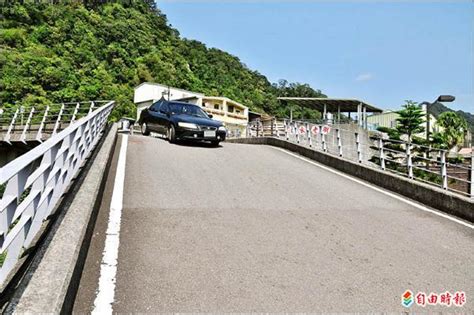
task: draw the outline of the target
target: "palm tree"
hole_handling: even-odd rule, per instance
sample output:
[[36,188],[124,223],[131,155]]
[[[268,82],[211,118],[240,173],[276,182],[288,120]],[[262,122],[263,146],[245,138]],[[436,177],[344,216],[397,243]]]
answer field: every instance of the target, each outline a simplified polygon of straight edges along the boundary
[[444,112],[438,116],[437,123],[443,130],[435,134],[433,138],[435,145],[445,148],[449,150],[464,142],[464,135],[467,129],[467,124],[466,120],[455,112]]

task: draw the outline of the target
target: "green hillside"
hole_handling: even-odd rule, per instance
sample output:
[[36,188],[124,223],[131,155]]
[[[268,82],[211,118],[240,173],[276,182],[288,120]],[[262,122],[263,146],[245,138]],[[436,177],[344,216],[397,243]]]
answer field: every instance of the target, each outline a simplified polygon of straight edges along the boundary
[[[287,109],[277,102],[276,97],[280,95],[291,96],[324,96],[319,90],[315,90],[305,84],[289,83],[283,80],[276,84],[271,84],[264,75],[247,67],[236,57],[215,48],[208,48],[201,42],[181,38],[178,31],[170,27],[165,15],[156,8],[153,1],[134,1],[130,4],[113,3],[97,4],[90,2],[75,1],[67,4],[14,4],[0,9],[0,106],[7,108],[17,104],[29,105],[84,100],[113,99],[119,102],[112,118],[134,115],[133,88],[144,81],[152,81],[211,95],[226,96],[249,106],[251,110],[281,115],[287,114]],[[295,117],[316,118],[320,113],[305,110],[295,110]]]

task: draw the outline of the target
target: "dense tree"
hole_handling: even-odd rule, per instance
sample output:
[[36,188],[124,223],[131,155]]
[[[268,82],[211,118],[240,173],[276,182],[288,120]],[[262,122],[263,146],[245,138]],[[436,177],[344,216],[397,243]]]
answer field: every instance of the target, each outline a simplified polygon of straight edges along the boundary
[[319,90],[315,90],[307,84],[295,83],[290,83],[286,80],[282,79],[277,83],[271,84],[277,92],[278,96],[285,97],[327,97]]
[[[248,68],[236,57],[215,48],[208,48],[198,41],[182,39],[177,31],[169,26],[165,15],[161,13],[152,0],[140,1],[73,0],[67,1],[36,1],[13,2],[0,8],[0,107],[9,108],[15,104],[34,105],[56,102],[98,99],[114,99],[118,104],[112,115],[113,119],[134,113],[133,88],[144,81],[152,81],[207,94],[226,96],[249,106],[252,111],[264,111],[271,114],[287,115],[287,110],[275,98],[280,95],[303,96],[325,96],[318,90],[314,90],[307,84],[289,83],[273,85],[261,74]],[[302,111],[303,115],[315,116],[319,113]]]
[[[445,112],[455,112],[455,111],[445,106],[441,103],[437,102],[430,106],[430,113],[432,113],[436,118],[440,115]],[[474,114],[460,110],[456,111],[456,113],[460,116],[465,119],[472,134],[473,133],[474,135]]]
[[433,139],[434,143],[438,146],[449,150],[463,143],[464,139],[465,132],[467,131],[468,127],[466,120],[456,113],[454,112],[444,112],[438,116],[437,123],[443,129],[439,132],[434,134]]
[[[280,97],[317,97],[315,98],[328,97],[319,90],[315,90],[307,84],[295,83],[290,83],[286,80],[282,79],[272,85],[274,89],[275,94]],[[317,120],[321,118],[321,112],[307,108],[294,104],[291,102],[287,102],[285,106],[281,106],[276,112],[278,116],[285,117],[290,117],[290,111],[292,110],[294,118],[301,119],[306,119]]]

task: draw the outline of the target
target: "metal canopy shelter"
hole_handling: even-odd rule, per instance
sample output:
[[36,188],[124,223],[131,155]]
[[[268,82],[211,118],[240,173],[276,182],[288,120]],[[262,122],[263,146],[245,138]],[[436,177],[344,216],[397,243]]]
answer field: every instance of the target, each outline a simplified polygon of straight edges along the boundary
[[377,113],[381,113],[383,110],[359,100],[353,99],[347,99],[325,98],[315,98],[293,97],[278,97],[278,100],[288,102],[294,103],[301,106],[318,110],[323,112],[325,105],[329,112],[337,112],[339,108],[340,112],[357,112],[359,106],[365,107],[367,112]]
[[340,117],[340,112],[347,112],[349,117],[351,112],[357,113],[357,121],[360,126],[367,127],[367,112],[376,113],[381,113],[383,110],[359,100],[355,99],[324,98],[291,97],[278,97],[278,100],[286,103],[290,102],[300,106],[317,110],[323,113],[323,119],[327,120],[327,113],[337,113],[337,117]]

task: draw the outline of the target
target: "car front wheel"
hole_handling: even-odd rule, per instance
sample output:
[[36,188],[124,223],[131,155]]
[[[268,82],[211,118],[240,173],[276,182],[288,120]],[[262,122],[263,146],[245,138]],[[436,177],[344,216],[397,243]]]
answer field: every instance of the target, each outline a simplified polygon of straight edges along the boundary
[[170,143],[175,143],[177,139],[176,140],[176,136],[175,127],[172,125],[171,125],[168,130],[168,139]]
[[211,141],[211,145],[215,147],[219,146],[220,141]]
[[142,134],[146,136],[150,135],[150,131],[149,131],[146,123],[144,121],[141,126],[141,130]]

